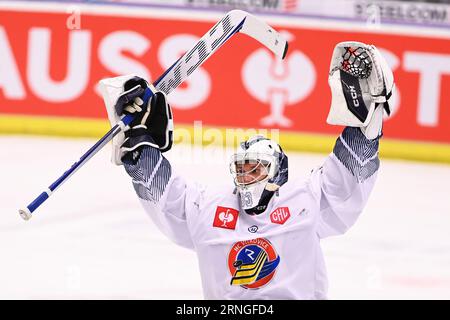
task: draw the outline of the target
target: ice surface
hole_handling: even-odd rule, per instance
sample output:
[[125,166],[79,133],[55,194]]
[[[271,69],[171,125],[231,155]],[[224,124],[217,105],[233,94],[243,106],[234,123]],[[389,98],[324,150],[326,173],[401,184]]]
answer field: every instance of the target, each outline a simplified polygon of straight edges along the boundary
[[[75,162],[95,141],[88,139],[0,136],[0,176],[1,190],[0,219],[0,299],[80,299],[202,299],[201,283],[195,253],[177,246],[165,238],[153,225],[140,206],[129,179],[123,168],[110,164],[110,146],[106,147],[83,167],[44,204],[30,221],[24,222],[18,214],[18,209],[25,206]],[[383,159],[377,183],[366,209],[356,224],[346,235],[327,239],[323,243],[330,283],[329,299],[450,299],[450,166],[387,160]],[[227,154],[216,148],[203,148],[178,145],[168,155],[175,168],[187,177],[206,184],[232,183],[228,173]],[[307,176],[311,168],[321,164],[326,155],[289,153],[290,175]]]

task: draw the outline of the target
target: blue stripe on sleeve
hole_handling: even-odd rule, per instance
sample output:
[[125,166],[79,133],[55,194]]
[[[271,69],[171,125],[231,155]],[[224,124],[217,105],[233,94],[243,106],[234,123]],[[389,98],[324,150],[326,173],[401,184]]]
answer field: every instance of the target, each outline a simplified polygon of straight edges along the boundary
[[359,128],[346,127],[339,138],[337,140],[333,152],[340,162],[357,178],[358,182],[362,182],[369,178],[378,170],[379,166],[378,150],[379,144],[379,138],[372,140],[366,138]]
[[168,160],[162,156],[159,150],[151,147],[143,147],[141,152],[137,161],[123,161],[125,169],[132,178],[134,188],[139,198],[157,203],[162,196],[171,176],[171,166]]

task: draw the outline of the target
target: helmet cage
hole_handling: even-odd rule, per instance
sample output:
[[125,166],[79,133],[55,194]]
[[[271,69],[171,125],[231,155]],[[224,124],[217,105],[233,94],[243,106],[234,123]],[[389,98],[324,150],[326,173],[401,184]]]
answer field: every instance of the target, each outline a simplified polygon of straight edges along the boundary
[[[232,175],[234,182],[237,187],[246,187],[251,186],[258,183],[265,182],[271,179],[277,174],[278,162],[278,157],[271,155],[263,153],[245,152],[247,153],[241,153],[235,154],[231,157],[230,164],[230,172]],[[259,177],[255,177],[253,181],[247,182],[239,182],[239,178],[246,175],[250,174],[256,170],[260,166],[264,167],[267,176],[263,179],[258,180],[261,175]],[[243,164],[256,164],[251,170],[244,172],[239,171],[237,166]]]

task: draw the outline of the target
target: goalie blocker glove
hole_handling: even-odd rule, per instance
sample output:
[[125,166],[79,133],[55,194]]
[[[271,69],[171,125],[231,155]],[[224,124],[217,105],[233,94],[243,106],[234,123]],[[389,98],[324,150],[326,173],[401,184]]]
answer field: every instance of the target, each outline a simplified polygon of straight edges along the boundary
[[335,125],[341,125],[355,127],[359,127],[365,136],[370,140],[380,137],[382,133],[383,108],[389,116],[391,111],[388,102],[392,94],[394,83],[393,74],[387,63],[375,46],[366,44],[359,42],[342,42],[337,44],[333,52],[328,82],[332,93],[332,101],[330,111],[327,119],[327,123]]
[[[102,92],[108,114],[108,117],[112,127],[120,121],[123,115],[128,114],[133,114],[133,121],[113,138],[112,151],[112,162],[118,165],[123,165],[122,158],[131,151],[140,151],[144,145],[159,149],[162,153],[171,149],[173,140],[173,121],[171,108],[167,101],[166,96],[163,92],[158,91],[149,99],[148,103],[144,103],[143,97],[148,85],[147,81],[135,75],[127,75],[113,78],[104,79],[100,81],[100,88]],[[136,157],[139,153],[132,152]]]
[[141,98],[149,84],[143,79],[138,77],[134,77],[124,82],[124,91],[119,97],[115,105],[115,110],[118,115],[125,114],[130,114],[134,115],[134,119],[130,124],[129,129],[125,131],[125,139],[121,147],[122,151],[126,153],[131,151],[135,151],[140,147],[145,145],[157,148],[162,152],[170,151],[173,140],[173,125],[172,112],[164,93],[159,91],[154,94],[146,105]]

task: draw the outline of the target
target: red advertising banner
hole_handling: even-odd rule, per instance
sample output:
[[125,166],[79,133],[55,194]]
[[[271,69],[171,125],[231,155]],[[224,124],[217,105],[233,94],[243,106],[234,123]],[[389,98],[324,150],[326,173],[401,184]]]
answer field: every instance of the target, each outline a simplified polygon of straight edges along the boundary
[[[232,38],[168,98],[174,110],[175,123],[190,123],[199,119],[207,126],[280,128],[294,132],[337,133],[342,129],[325,124],[331,99],[327,81],[330,59],[335,44],[342,41],[353,40],[374,44],[381,49],[393,69],[397,87],[396,94],[392,104],[394,111],[385,126],[385,136],[391,138],[450,143],[450,38],[444,38],[370,32],[352,32],[310,27],[295,27],[271,23],[275,29],[284,32],[290,41],[288,55],[282,63],[254,40],[238,34]],[[213,25],[214,21],[197,21],[174,19],[111,16],[82,13],[80,29],[67,28],[68,13],[52,13],[8,11],[0,11],[0,114],[14,114],[94,118],[108,118],[96,86],[100,79],[130,73],[136,73],[153,81],[188,49]]]

